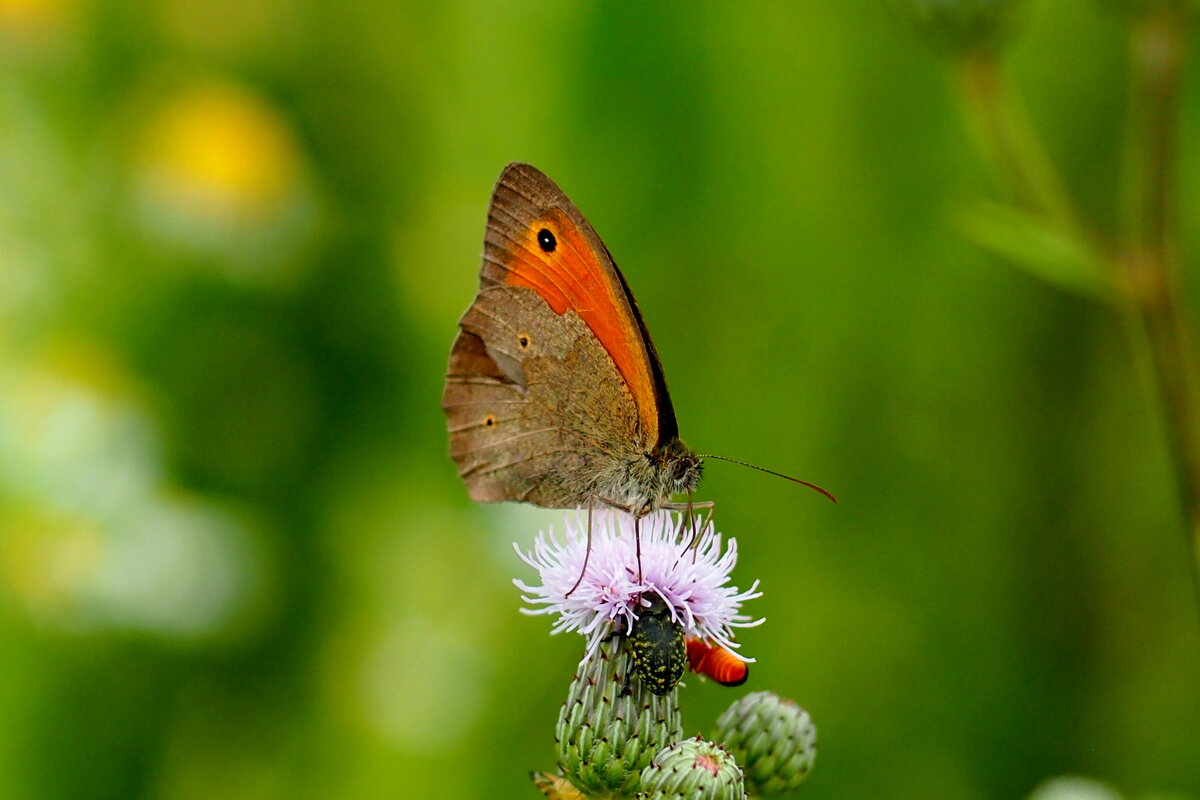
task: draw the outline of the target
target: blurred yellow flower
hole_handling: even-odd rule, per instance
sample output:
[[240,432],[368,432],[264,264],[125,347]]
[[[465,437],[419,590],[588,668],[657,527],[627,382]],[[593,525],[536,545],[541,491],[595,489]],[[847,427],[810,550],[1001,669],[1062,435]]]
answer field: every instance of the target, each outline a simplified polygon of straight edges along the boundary
[[18,599],[36,619],[62,619],[73,615],[78,599],[79,587],[89,579],[101,561],[102,535],[98,522],[83,515],[59,511],[38,505],[30,505],[17,511],[5,514],[0,525],[0,575],[10,595]]
[[275,221],[301,187],[301,150],[284,116],[263,99],[241,87],[227,83],[212,82],[185,91],[150,115],[139,161],[144,199],[154,211],[222,227],[255,227]]
[[18,41],[39,40],[60,29],[75,4],[72,0],[0,0],[0,37]]

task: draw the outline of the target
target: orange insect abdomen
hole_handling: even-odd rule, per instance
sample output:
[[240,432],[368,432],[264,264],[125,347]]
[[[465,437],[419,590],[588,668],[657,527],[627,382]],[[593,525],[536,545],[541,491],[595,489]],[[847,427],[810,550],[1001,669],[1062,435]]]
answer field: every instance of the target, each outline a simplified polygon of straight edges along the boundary
[[748,664],[717,645],[695,637],[689,637],[686,642],[689,665],[693,671],[726,686],[740,686],[748,679]]

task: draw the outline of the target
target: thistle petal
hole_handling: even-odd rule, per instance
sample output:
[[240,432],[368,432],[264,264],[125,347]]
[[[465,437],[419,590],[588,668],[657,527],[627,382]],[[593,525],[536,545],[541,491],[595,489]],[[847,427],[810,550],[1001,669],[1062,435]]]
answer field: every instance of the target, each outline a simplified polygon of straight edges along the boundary
[[745,592],[730,584],[730,574],[737,561],[737,540],[723,541],[710,522],[699,532],[691,549],[679,536],[679,518],[665,511],[643,517],[640,528],[640,562],[632,517],[615,512],[593,515],[590,557],[585,519],[568,517],[563,539],[543,531],[537,538],[530,552],[517,551],[524,562],[538,571],[540,584],[514,580],[527,606],[524,613],[556,615],[551,632],[575,631],[587,638],[585,661],[593,656],[601,640],[614,632],[630,635],[649,605],[647,598],[656,595],[664,601],[670,621],[682,627],[685,634],[712,640],[732,653],[737,647],[733,632],[736,628],[753,626],[763,622],[740,613],[743,602],[761,596],[756,580]]

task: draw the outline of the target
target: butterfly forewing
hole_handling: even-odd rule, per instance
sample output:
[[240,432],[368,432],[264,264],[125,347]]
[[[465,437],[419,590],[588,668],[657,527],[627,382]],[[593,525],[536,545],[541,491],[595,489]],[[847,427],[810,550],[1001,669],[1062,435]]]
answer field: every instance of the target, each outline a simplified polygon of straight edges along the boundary
[[641,432],[649,448],[677,434],[677,427],[659,362],[634,299],[605,246],[586,219],[552,180],[530,165],[513,163],[504,170],[495,190],[489,212],[481,285],[526,286],[535,290],[558,315],[570,309],[578,313],[612,359],[638,407]]

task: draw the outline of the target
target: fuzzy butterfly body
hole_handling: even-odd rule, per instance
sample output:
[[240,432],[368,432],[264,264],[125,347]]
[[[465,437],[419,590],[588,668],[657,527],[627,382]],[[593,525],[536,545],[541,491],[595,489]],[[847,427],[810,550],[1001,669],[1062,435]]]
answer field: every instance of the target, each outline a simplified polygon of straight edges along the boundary
[[540,171],[527,164],[511,164],[503,170],[490,204],[479,293],[459,323],[460,331],[452,349],[442,402],[450,430],[450,451],[472,498],[480,502],[521,501],[555,509],[607,505],[643,515],[668,503],[672,495],[692,491],[699,480],[703,462],[678,439],[678,428],[658,357],[631,292],[600,238],[564,193]]

